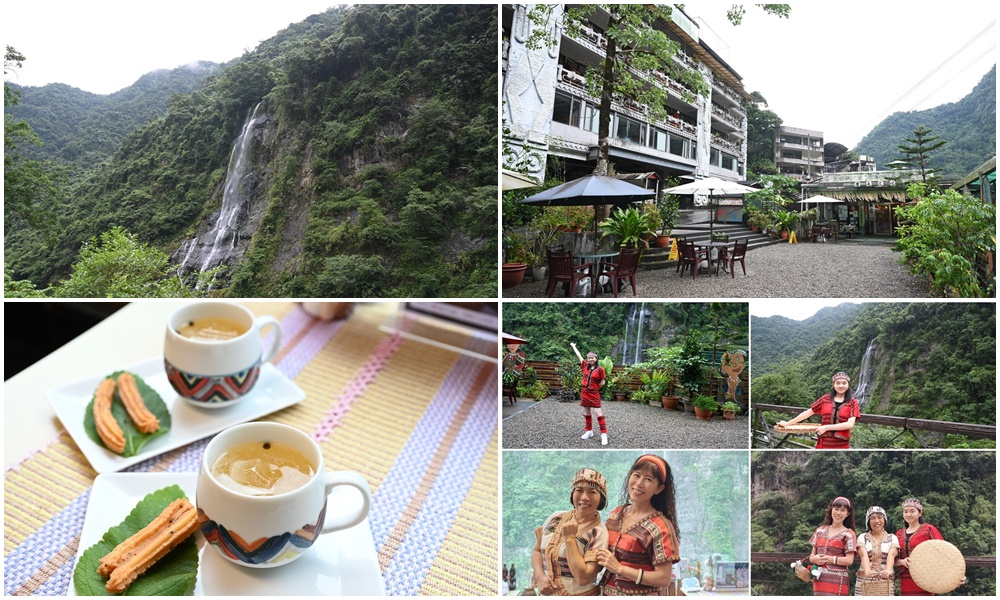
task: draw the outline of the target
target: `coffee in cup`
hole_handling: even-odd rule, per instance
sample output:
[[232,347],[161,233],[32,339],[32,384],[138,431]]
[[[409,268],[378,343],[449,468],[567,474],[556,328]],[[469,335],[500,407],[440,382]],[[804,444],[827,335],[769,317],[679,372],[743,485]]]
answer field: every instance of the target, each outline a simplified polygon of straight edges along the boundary
[[[207,408],[217,408],[231,405],[241,399],[252,390],[259,377],[261,366],[270,360],[281,345],[281,327],[276,318],[269,316],[257,316],[241,305],[223,302],[204,301],[182,307],[173,313],[167,323],[164,345],[164,367],[170,384],[178,394],[193,404]],[[274,334],[268,347],[262,349],[262,333],[265,328],[271,328]]]
[[[363,521],[369,513],[371,494],[367,481],[357,473],[348,471],[326,472],[321,448],[311,437],[291,426],[268,422],[254,422],[236,426],[222,432],[210,441],[203,454],[196,489],[196,503],[201,531],[207,541],[226,559],[239,565],[256,568],[267,568],[287,564],[307,552],[320,535],[355,526]],[[284,479],[272,473],[263,474],[262,480],[256,480],[252,473],[245,472],[236,476],[255,483],[247,487],[241,484],[234,489],[215,471],[233,471],[225,466],[249,460],[251,472],[255,465],[287,463],[295,470],[312,468],[312,474],[307,476],[303,472],[289,488],[269,494],[256,493],[270,485],[267,481]],[[327,503],[328,496],[339,486],[353,487],[361,497],[356,507],[350,502]],[[288,455],[282,459],[273,459],[271,451]]]

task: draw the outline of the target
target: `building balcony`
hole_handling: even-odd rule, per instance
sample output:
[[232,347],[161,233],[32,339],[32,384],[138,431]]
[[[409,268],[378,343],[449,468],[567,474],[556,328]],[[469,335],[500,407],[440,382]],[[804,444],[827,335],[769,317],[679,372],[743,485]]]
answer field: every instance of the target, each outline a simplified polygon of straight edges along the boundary
[[557,86],[567,91],[573,92],[578,94],[587,90],[587,81],[586,77],[576,72],[566,68],[562,65],[557,65]]
[[712,104],[712,116],[725,123],[730,125],[737,130],[742,130],[743,124],[744,123],[743,119],[735,117],[727,111],[718,107],[719,106]]
[[740,153],[741,149],[741,144],[740,144],[717,135],[712,135],[712,145],[729,150],[738,154]]

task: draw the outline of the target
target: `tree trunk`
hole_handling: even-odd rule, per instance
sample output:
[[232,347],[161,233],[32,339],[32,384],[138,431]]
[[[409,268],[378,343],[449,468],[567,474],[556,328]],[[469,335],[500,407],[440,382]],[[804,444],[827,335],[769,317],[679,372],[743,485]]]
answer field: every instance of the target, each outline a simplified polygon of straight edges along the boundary
[[[603,78],[599,110],[598,155],[594,173],[603,176],[608,176],[610,168],[609,147],[611,107],[615,73],[614,66],[617,50],[615,40],[607,35],[607,44],[606,55],[603,66]],[[595,223],[607,218],[609,211],[608,205],[600,205],[597,209],[595,216]],[[616,12],[612,6],[609,24],[607,30],[612,31],[617,25]]]

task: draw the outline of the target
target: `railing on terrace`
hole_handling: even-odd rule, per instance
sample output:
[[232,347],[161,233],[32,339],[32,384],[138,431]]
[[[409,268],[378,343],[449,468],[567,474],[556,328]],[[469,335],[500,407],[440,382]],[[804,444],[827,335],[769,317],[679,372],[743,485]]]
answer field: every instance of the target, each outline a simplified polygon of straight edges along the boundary
[[[535,371],[537,380],[542,381],[549,388],[550,392],[563,388],[562,379],[557,373],[558,363],[543,361],[530,361],[526,361],[526,367],[532,367]],[[698,391],[716,398],[719,385],[723,383],[724,378],[720,373],[713,384],[706,384]],[[626,384],[630,392],[638,390],[642,384],[637,373]],[[749,380],[749,369],[744,369],[740,376],[742,386],[744,390],[748,390]],[[609,377],[624,367],[623,365],[614,365]],[[672,392],[678,384],[675,379],[668,392]],[[642,371],[647,373],[650,371]]]
[[[862,414],[856,423],[862,423],[900,428],[901,430],[890,442],[908,434],[925,448],[934,447],[921,438],[919,432],[927,432],[963,435],[971,438],[996,439],[996,426],[910,418],[868,414]],[[767,423],[763,413],[767,411],[796,415],[802,412],[803,408],[778,405],[755,403],[752,408],[753,438],[755,447],[778,448],[788,446],[804,448],[813,447],[796,440],[802,437],[810,437],[806,434],[782,433],[773,430],[771,425]]]

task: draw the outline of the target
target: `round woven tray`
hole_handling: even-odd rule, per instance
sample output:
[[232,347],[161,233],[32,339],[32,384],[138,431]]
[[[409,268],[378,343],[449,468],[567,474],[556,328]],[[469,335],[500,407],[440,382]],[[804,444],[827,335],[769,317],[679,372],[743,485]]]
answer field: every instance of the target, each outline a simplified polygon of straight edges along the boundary
[[960,550],[954,545],[944,540],[928,540],[917,545],[912,551],[910,557],[910,574],[916,584],[926,591],[936,594],[945,594],[957,588],[965,575],[965,560]]
[[776,431],[783,433],[815,433],[816,429],[821,425],[814,423],[809,424],[797,424],[785,426],[775,426]]

